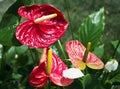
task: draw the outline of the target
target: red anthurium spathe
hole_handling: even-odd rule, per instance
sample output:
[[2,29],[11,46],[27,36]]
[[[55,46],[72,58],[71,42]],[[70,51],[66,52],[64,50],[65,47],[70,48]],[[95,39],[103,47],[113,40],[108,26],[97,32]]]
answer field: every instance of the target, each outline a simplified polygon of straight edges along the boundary
[[86,67],[86,65],[91,68],[94,69],[102,69],[104,66],[103,62],[95,55],[93,53],[89,52],[87,58],[85,62],[84,62],[83,58],[84,60],[84,54],[86,49],[83,45],[82,43],[77,40],[71,40],[73,41],[69,41],[66,45],[66,50],[69,56],[70,60],[74,66],[81,69],[82,70],[84,70]]
[[59,86],[66,86],[70,85],[73,81],[73,79],[70,79],[63,77],[63,71],[69,68],[67,68],[67,67],[56,54],[52,52],[52,61],[51,70],[50,70],[48,74],[47,72],[47,59],[46,61],[48,54],[47,56],[48,50],[47,48],[44,48],[42,55],[40,59],[40,61],[39,65],[35,67],[32,71],[30,75],[29,81],[32,86],[39,87],[39,88],[44,87],[44,86],[47,82],[49,78],[54,84],[55,84]]
[[51,45],[57,41],[59,39],[60,39],[65,32],[68,26],[68,22],[65,19],[63,15],[58,9],[53,6],[49,4],[44,4],[42,5],[25,6],[21,6],[18,11],[18,14],[23,17],[27,19],[27,20],[19,25],[16,30],[16,37],[22,44],[35,48],[42,48],[47,47]]

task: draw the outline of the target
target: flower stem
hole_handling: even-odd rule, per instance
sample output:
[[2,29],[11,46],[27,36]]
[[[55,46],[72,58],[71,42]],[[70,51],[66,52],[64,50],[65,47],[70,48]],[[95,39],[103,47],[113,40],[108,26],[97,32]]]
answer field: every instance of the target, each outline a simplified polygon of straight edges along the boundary
[[48,84],[48,88],[46,89],[51,89],[51,81],[49,79]]
[[72,35],[72,39],[74,39],[74,36],[72,31],[72,27],[71,20],[69,12],[69,8],[70,4],[69,6],[69,0],[67,3],[67,0],[64,0],[64,1],[66,8],[68,19],[68,20],[70,24],[69,26],[71,35]]
[[36,58],[35,58],[33,53],[31,49],[30,48],[29,46],[28,49],[32,58],[32,62],[33,61],[35,67],[36,61],[35,62]]
[[105,71],[103,71],[102,83],[105,85],[106,83],[106,79],[108,82],[109,73]]
[[90,52],[91,42],[88,42],[87,47],[84,54],[83,61],[85,62],[88,56],[89,50]]
[[64,89],[65,89],[64,85],[63,88]]
[[58,42],[58,43],[63,54],[65,60],[67,58],[63,48],[61,43],[59,39]]

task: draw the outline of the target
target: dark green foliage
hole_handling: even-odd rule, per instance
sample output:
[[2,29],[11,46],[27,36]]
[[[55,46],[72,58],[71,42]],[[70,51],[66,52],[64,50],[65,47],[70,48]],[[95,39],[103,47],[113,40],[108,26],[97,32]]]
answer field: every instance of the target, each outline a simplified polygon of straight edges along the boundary
[[19,24],[20,22],[20,18],[21,18],[17,13],[19,7],[25,5],[29,5],[33,4],[34,0],[28,0],[30,1],[26,0],[22,1],[20,0],[18,0],[10,7],[9,8],[3,16],[2,19],[0,23],[0,36],[1,34],[0,39],[0,43],[6,46],[16,45],[20,45],[18,41],[16,39],[14,33],[16,28]]
[[105,19],[104,14],[104,10],[102,7],[99,11],[88,16],[88,17],[81,25],[78,31],[78,34],[79,32],[77,39],[78,37],[80,41],[86,46],[87,46],[87,43],[90,42],[91,42],[92,45],[91,50],[93,50],[96,46],[100,40],[101,37],[104,29],[104,23],[105,25],[104,21]]

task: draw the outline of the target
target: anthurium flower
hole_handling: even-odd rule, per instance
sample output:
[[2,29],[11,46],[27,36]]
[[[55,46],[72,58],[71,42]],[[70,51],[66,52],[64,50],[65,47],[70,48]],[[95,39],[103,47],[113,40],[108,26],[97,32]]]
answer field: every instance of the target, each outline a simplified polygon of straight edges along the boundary
[[103,62],[94,54],[90,52],[88,54],[86,60],[83,60],[84,54],[86,50],[86,49],[83,45],[82,43],[77,40],[71,40],[73,41],[69,41],[66,45],[66,50],[70,59],[70,60],[75,67],[80,69],[83,70],[86,68],[86,65],[91,68],[94,69],[102,69],[104,66]]
[[105,69],[109,72],[117,70],[118,66],[118,64],[117,60],[113,59],[109,61],[105,64]]
[[57,41],[59,39],[60,39],[65,32],[68,26],[68,22],[65,19],[63,15],[58,9],[53,6],[49,4],[42,4],[44,5],[39,5],[25,6],[21,6],[18,10],[18,14],[23,17],[27,19],[27,20],[22,23],[17,27],[16,32],[16,38],[23,44],[31,47],[38,48],[42,48],[47,47],[51,45]]
[[[73,79],[70,79],[63,77],[63,70],[69,69],[67,67],[61,60],[53,51],[52,53],[52,57],[51,55],[51,53],[50,53],[50,57],[48,58],[47,60],[47,57],[49,56],[48,54],[48,49],[46,48],[44,48],[42,55],[40,59],[40,61],[39,65],[35,67],[32,71],[30,75],[29,81],[31,85],[39,88],[44,87],[44,86],[47,82],[49,78],[54,84],[55,84],[59,86],[66,86],[70,85],[73,81]],[[53,63],[50,63],[50,62],[48,59],[49,59],[50,59],[51,61]],[[53,58],[52,59],[52,60],[50,58],[51,57]],[[49,63],[47,63],[48,61],[49,61]]]

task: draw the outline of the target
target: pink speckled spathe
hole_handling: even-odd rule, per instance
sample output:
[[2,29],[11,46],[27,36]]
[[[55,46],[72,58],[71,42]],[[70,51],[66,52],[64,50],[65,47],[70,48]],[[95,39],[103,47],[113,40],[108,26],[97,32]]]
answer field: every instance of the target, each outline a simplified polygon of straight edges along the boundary
[[[84,54],[84,53],[86,49],[83,45],[82,43],[77,40],[73,40],[69,41],[66,45],[66,50],[70,59],[70,60],[74,66],[78,68],[79,66],[77,62],[81,61],[85,62],[83,60]],[[90,52],[89,53],[87,59],[86,58],[85,64],[89,67],[93,69],[100,69],[104,68],[104,63],[94,54]]]

